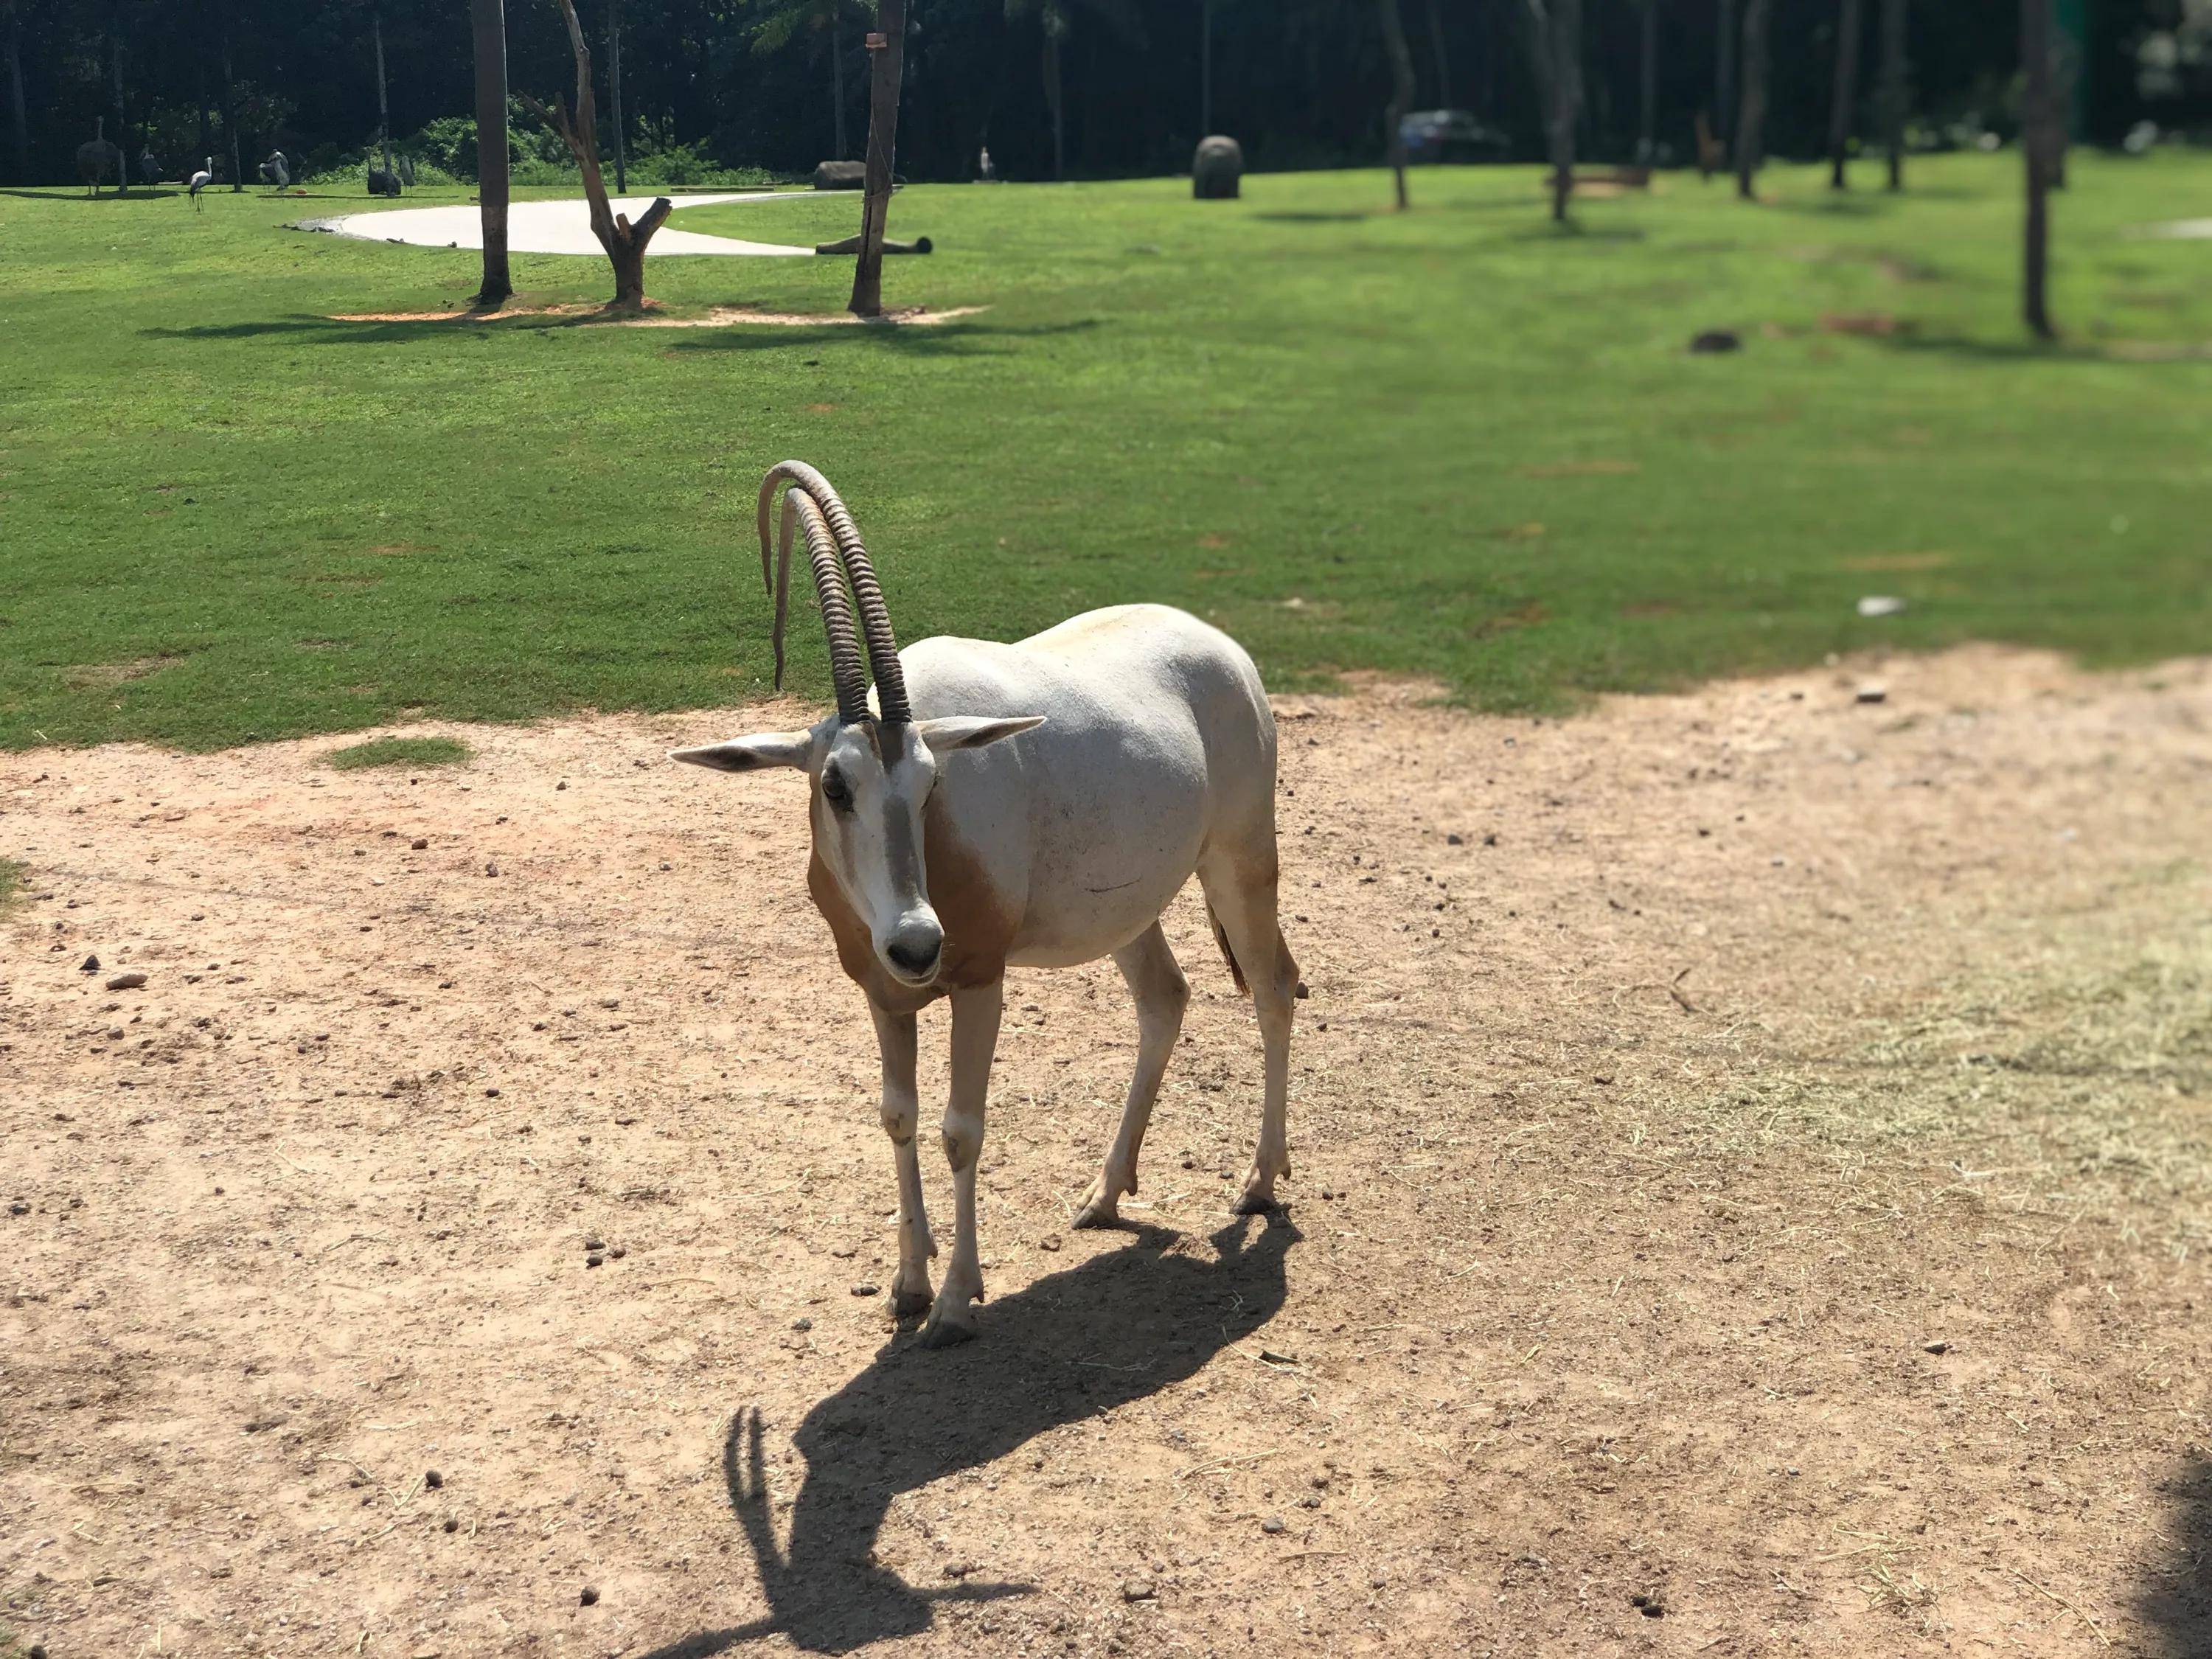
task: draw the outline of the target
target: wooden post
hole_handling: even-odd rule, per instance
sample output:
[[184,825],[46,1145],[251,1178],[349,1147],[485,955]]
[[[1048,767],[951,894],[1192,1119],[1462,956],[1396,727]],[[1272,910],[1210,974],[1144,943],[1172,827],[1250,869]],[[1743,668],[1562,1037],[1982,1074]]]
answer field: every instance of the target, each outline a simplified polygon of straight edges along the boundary
[[513,294],[508,260],[508,210],[510,193],[510,161],[507,133],[507,94],[503,0],[471,0],[482,253],[482,283],[473,303],[481,308],[496,308]]
[[2025,168],[2026,196],[2023,258],[2023,320],[2037,338],[2048,341],[2055,336],[2047,306],[2048,196],[2052,147],[2050,141],[2051,0],[2021,0],[2021,49],[2024,86],[2021,146]]
[[1838,28],[1829,141],[1832,189],[1848,190],[1847,154],[1856,98],[1857,69],[1862,25],[1860,0],[1838,0]]
[[860,246],[848,309],[858,317],[877,317],[882,313],[881,285],[882,244],[893,185],[905,31],[906,0],[881,0],[878,16],[881,32],[867,38],[872,58],[872,91]]

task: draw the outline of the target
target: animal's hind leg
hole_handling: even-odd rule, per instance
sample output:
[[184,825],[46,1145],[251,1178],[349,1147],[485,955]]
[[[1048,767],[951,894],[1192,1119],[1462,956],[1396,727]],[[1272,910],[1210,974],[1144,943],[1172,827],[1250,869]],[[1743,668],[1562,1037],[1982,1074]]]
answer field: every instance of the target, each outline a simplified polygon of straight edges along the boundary
[[921,1314],[932,1302],[928,1261],[937,1254],[926,1215],[915,1139],[918,1109],[916,1085],[917,1020],[914,1013],[890,1013],[870,1001],[877,1031],[883,1072],[881,1122],[895,1147],[899,1192],[898,1228],[900,1266],[892,1287],[891,1307],[895,1318]]
[[1181,1030],[1189,994],[1188,986],[1158,921],[1114,956],[1136,1003],[1139,1034],[1138,1057],[1120,1126],[1100,1173],[1085,1196],[1073,1224],[1078,1228],[1105,1226],[1117,1220],[1119,1197],[1138,1191],[1137,1161],[1166,1067]]
[[1279,930],[1277,910],[1277,869],[1271,833],[1264,847],[1223,853],[1201,862],[1199,872],[1206,900],[1224,942],[1241,970],[1252,995],[1263,1042],[1264,1086],[1261,1123],[1254,1161],[1236,1208],[1249,1214],[1273,1207],[1275,1181],[1290,1174],[1286,1133],[1288,1066],[1297,969]]

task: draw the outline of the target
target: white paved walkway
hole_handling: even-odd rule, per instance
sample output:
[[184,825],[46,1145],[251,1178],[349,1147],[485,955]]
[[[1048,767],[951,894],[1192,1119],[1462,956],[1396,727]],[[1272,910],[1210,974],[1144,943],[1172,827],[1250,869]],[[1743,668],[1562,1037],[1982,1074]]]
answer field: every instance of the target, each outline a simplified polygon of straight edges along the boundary
[[[434,207],[373,210],[314,221],[313,227],[364,240],[394,241],[413,246],[476,249],[481,246],[480,210],[475,204]],[[563,200],[515,201],[509,207],[509,247],[511,253],[605,255],[590,228],[587,203],[580,198]],[[752,241],[663,228],[647,246],[647,257],[699,254],[733,256],[811,256],[812,247]],[[753,191],[673,196],[678,209],[732,202],[767,202],[812,198],[812,191]],[[647,194],[614,198],[611,208],[636,220],[656,198]]]

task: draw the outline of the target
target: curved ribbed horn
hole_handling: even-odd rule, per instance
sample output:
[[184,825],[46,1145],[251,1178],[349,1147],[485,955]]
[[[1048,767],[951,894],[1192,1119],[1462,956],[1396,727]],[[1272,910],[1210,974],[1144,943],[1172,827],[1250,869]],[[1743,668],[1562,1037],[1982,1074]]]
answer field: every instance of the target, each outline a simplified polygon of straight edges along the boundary
[[771,467],[763,480],[758,501],[758,526],[761,540],[764,582],[769,576],[769,531],[770,506],[776,485],[786,478],[814,501],[828,524],[850,583],[877,687],[883,722],[890,725],[910,721],[910,708],[887,607],[869,557],[848,510],[824,476],[808,464],[788,459]]
[[785,659],[784,637],[787,610],[789,560],[794,527],[803,526],[827,638],[840,719],[849,724],[867,719],[867,680],[834,534],[816,501],[797,487],[786,494],[773,586],[775,604],[773,633],[776,688],[781,690]]

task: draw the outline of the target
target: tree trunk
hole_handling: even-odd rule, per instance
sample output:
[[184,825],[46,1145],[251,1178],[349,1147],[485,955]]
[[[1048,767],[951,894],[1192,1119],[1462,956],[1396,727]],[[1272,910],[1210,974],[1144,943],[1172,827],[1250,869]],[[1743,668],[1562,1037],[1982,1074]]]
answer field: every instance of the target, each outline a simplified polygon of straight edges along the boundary
[[381,39],[380,7],[373,7],[372,20],[377,78],[380,125],[380,143],[384,171],[388,177],[395,177],[391,147],[385,58]]
[[1768,27],[1771,0],[1747,0],[1743,19],[1742,94],[1735,143],[1739,198],[1756,200],[1755,176],[1763,160],[1762,144],[1770,77]]
[[568,35],[577,77],[574,112],[558,100],[550,108],[526,94],[521,94],[527,107],[554,126],[578,164],[588,206],[591,226],[612,268],[617,289],[608,308],[635,310],[645,306],[643,262],[650,240],[673,209],[669,198],[659,196],[634,225],[626,215],[614,212],[605,189],[599,151],[596,106],[592,81],[592,62],[585,35],[571,0],[556,0]]
[[127,195],[131,161],[127,143],[122,60],[122,7],[120,0],[111,0],[109,36],[114,118],[118,127],[117,154],[120,159],[118,172],[118,194]]
[[242,152],[237,124],[229,39],[229,16],[226,11],[221,48],[223,120],[231,158],[232,193],[242,192]]
[[1547,41],[1550,82],[1549,150],[1553,173],[1553,220],[1565,222],[1573,187],[1576,133],[1580,117],[1583,92],[1581,65],[1581,0],[1549,0]]
[[842,64],[841,19],[837,4],[833,4],[831,17],[833,85],[834,146],[836,158],[842,161],[848,158],[845,98]]
[[1639,93],[1639,134],[1636,154],[1638,165],[1650,166],[1656,155],[1656,104],[1658,0],[1642,0]]
[[1856,100],[1856,86],[1861,32],[1861,0],[1839,0],[1837,41],[1829,140],[1832,189],[1848,190],[1847,152]]
[[1212,133],[1212,0],[1201,0],[1200,67],[1201,70],[1200,137],[1204,137]]
[[473,302],[477,307],[495,308],[513,294],[507,252],[510,161],[507,128],[507,86],[502,0],[471,0],[474,59],[482,251],[482,282]]
[[1904,188],[1904,138],[1906,99],[1906,0],[1882,0],[1882,30],[1883,47],[1881,112],[1888,171],[1887,188],[1893,191]]
[[1427,21],[1433,46],[1437,79],[1438,108],[1452,108],[1451,84],[1447,42],[1439,0],[1427,0]]
[[1054,177],[1056,182],[1064,180],[1064,137],[1062,67],[1060,40],[1048,22],[1044,29],[1043,64],[1045,88],[1052,121],[1054,152]]
[[30,174],[27,106],[21,66],[21,21],[18,4],[8,5],[6,46],[10,99],[13,146],[15,159],[14,177],[17,185],[27,185],[31,182]]
[[1735,131],[1735,54],[1738,39],[1735,0],[1717,0],[1714,124],[1717,137],[1725,145]]
[[[607,32],[611,125],[617,195],[626,193],[626,143],[623,99],[619,0],[608,0]],[[641,266],[639,288],[641,294]]]
[[[848,310],[860,317],[881,315],[882,244],[895,175],[896,140],[902,85],[907,0],[881,0],[877,20],[884,41],[872,62],[871,106],[861,240]],[[1055,149],[1058,144],[1057,107],[1055,104]]]
[[2027,193],[2023,258],[2023,320],[2037,338],[2047,341],[2055,337],[2047,307],[2048,198],[2050,159],[2051,0],[2021,0],[2020,47],[2024,76],[2022,140]]
[[1416,92],[1414,75],[1397,0],[1378,0],[1386,47],[1393,71],[1393,93],[1385,114],[1389,163],[1394,172],[1396,206],[1402,212],[1409,206],[1406,179],[1406,155],[1401,124]]

